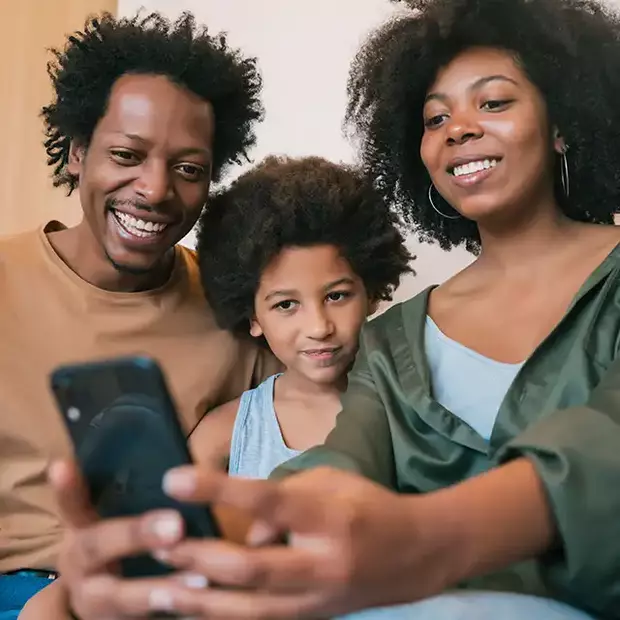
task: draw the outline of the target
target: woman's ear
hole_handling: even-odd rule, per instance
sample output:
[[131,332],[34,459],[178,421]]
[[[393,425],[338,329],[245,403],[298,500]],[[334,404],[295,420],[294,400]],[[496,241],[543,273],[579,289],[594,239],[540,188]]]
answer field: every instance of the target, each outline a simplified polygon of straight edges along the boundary
[[553,146],[555,151],[559,154],[563,154],[567,151],[568,147],[564,138],[559,131],[558,127],[554,127],[553,134]]
[[256,338],[260,337],[263,335],[263,331],[260,325],[256,319],[256,317],[253,317],[250,321],[250,335]]
[[72,141],[70,146],[69,155],[67,166],[67,170],[70,174],[79,178],[83,165],[84,160],[86,153],[86,148],[73,141]]

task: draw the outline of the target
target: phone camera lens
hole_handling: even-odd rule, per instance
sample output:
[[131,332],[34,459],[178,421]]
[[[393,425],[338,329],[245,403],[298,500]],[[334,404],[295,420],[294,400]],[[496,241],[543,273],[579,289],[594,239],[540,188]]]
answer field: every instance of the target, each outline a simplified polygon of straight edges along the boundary
[[67,418],[72,422],[77,422],[80,420],[81,414],[80,410],[78,408],[74,407],[69,407],[67,410]]

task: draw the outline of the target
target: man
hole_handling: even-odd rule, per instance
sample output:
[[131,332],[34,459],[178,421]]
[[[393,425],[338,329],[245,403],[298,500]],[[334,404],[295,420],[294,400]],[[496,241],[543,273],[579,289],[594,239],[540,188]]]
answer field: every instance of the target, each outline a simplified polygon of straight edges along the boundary
[[46,468],[50,458],[70,454],[70,443],[46,385],[50,371],[59,364],[138,353],[153,356],[165,370],[187,434],[210,408],[234,398],[276,369],[273,361],[248,342],[236,341],[229,333],[219,329],[202,295],[194,253],[176,244],[193,228],[208,198],[210,185],[228,164],[236,162],[254,142],[253,125],[262,118],[261,81],[254,62],[197,27],[188,13],[172,24],[156,13],[145,18],[116,19],[109,15],[88,22],[84,32],[72,35],[49,69],[55,93],[54,101],[42,110],[47,132],[46,150],[54,170],[54,185],[78,191],[84,214],[83,221],[73,229],[52,221],[41,229],[0,241],[0,340],[0,404],[0,610],[0,619],[13,618],[28,597],[49,581],[62,531],[51,492],[46,484]]

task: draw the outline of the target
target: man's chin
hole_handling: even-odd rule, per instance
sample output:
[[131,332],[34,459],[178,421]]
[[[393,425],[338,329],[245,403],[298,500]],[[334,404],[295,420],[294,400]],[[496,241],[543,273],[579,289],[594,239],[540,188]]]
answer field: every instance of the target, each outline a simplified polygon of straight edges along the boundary
[[107,251],[106,254],[107,258],[116,271],[123,275],[144,276],[157,271],[168,264],[164,257],[160,257],[152,261],[141,263],[113,257]]

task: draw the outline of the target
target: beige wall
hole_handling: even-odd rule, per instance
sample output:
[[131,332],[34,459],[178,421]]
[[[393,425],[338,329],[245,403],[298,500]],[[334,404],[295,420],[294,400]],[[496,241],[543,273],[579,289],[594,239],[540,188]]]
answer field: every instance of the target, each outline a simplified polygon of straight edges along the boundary
[[[264,79],[264,100],[268,116],[258,130],[258,145],[252,155],[257,160],[269,153],[284,153],[294,155],[318,154],[334,160],[353,161],[355,148],[342,136],[341,127],[346,98],[346,83],[350,62],[363,37],[397,10],[388,0],[313,0],[309,3],[298,0],[119,0],[119,15],[131,15],[141,7],[161,11],[174,18],[183,10],[190,10],[214,31],[227,30],[231,43],[242,48],[244,52],[258,57]],[[408,298],[431,283],[441,282],[468,263],[470,257],[463,249],[447,253],[437,247],[410,241],[411,250],[419,257],[414,263],[419,276],[407,278],[397,293],[397,299]],[[194,238],[190,236],[185,242],[191,245]]]
[[2,90],[0,97],[0,134],[3,144],[0,150],[0,168],[2,175],[0,186],[0,234],[13,233],[34,227],[51,218],[57,218],[69,223],[79,220],[80,210],[75,197],[67,199],[63,190],[53,188],[42,142],[44,138],[41,120],[38,116],[41,106],[49,101],[51,92],[45,64],[49,58],[47,48],[63,44],[65,34],[82,27],[87,15],[104,10],[116,12],[117,0],[0,0],[0,82]]

